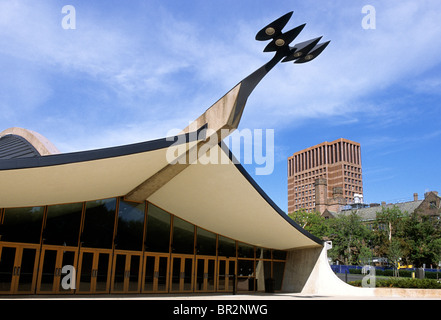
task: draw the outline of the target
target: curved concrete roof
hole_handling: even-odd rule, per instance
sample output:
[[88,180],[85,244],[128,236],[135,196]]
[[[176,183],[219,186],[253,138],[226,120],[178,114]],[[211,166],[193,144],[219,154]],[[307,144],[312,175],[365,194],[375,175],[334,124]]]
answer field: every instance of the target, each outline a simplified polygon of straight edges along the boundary
[[[286,249],[322,246],[322,241],[302,229],[282,212],[253,180],[241,165],[234,161],[229,150],[225,152],[217,143],[225,138],[224,131],[231,133],[239,124],[248,96],[264,75],[272,68],[274,63],[272,58],[270,65],[266,64],[237,85],[208,109],[176,137],[117,147],[65,154],[55,154],[36,158],[0,160],[0,208],[47,205],[78,202],[122,196],[127,200],[140,202],[146,200],[186,220],[211,231],[248,243],[259,246],[278,249]],[[170,155],[170,147],[179,145],[180,152]],[[199,160],[209,154],[211,160],[204,164]],[[173,160],[185,160],[177,163],[173,165]],[[196,160],[191,156],[195,150]]]
[[[146,199],[158,206],[186,220],[211,231],[245,242],[260,246],[281,249],[317,246],[321,246],[321,240],[311,235],[288,218],[268,197],[254,181],[240,164],[236,164],[224,152],[220,146],[216,145],[209,152],[216,152],[223,159],[216,163],[203,164],[199,163],[190,164]],[[0,208],[47,205],[78,202],[126,195],[135,187],[167,166],[167,147],[175,142],[171,138],[152,141],[119,147],[25,159],[0,160],[0,195]],[[190,148],[192,142],[186,142],[186,149]]]

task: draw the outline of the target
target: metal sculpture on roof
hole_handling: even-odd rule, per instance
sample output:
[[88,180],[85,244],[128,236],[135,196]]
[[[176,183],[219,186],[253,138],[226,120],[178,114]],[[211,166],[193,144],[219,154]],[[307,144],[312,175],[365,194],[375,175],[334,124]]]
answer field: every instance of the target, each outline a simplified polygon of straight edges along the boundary
[[321,54],[331,41],[318,44],[322,37],[318,37],[313,39],[296,44],[292,48],[290,45],[302,31],[306,24],[303,24],[283,33],[282,29],[286,26],[294,11],[291,11],[267,25],[257,33],[255,39],[259,41],[264,41],[273,40],[265,47],[264,52],[275,52],[274,56],[271,60],[241,81],[241,90],[238,97],[238,106],[234,115],[233,123],[238,123],[247,99],[257,85],[279,61],[286,62],[292,61],[297,64],[305,63],[314,60],[317,56]]

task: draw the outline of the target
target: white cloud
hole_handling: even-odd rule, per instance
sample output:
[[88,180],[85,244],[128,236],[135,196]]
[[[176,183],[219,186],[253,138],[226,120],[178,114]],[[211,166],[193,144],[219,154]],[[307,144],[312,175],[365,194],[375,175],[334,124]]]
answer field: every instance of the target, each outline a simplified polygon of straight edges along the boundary
[[[89,146],[104,146],[135,141],[148,136],[160,137],[176,126],[184,127],[242,79],[271,58],[271,54],[260,52],[266,44],[254,41],[254,35],[264,19],[257,15],[254,22],[233,16],[225,18],[231,23],[202,26],[196,21],[185,20],[184,16],[160,7],[153,12],[146,12],[147,18],[141,20],[138,15],[133,21],[123,21],[117,18],[117,11],[105,12],[111,16],[97,20],[97,11],[82,15],[77,11],[77,30],[65,30],[61,28],[61,6],[57,4],[47,5],[24,0],[14,1],[3,0],[0,7],[0,65],[13,61],[24,66],[16,75],[3,80],[0,90],[0,109],[12,119],[25,110],[40,108],[40,114],[49,98],[57,95],[57,82],[51,76],[63,75],[82,82],[89,81],[99,84],[110,97],[105,101],[116,114],[126,114],[109,129],[98,129]],[[287,28],[303,23],[303,17],[308,17],[307,26],[297,40],[302,41],[320,35],[333,41],[320,57],[309,64],[301,65],[284,64],[277,66],[257,88],[250,98],[243,117],[243,125],[252,128],[265,128],[286,127],[306,120],[365,112],[383,112],[387,106],[373,106],[367,101],[371,96],[396,84],[409,83],[415,78],[441,61],[441,48],[438,44],[441,26],[438,22],[441,10],[435,1],[371,1],[377,10],[377,30],[365,30],[361,29],[361,4],[351,2],[325,3],[319,8],[303,7],[304,15],[298,10]],[[85,141],[91,130],[78,123],[66,127],[65,132],[59,136],[69,150],[81,147],[76,141]],[[46,123],[69,124],[69,118],[51,118],[47,114]],[[424,87],[431,92],[440,88],[435,78]],[[93,93],[83,89],[87,96],[78,98],[86,105],[78,106],[78,110],[87,105],[87,100]],[[16,70],[12,65],[7,73],[12,76]],[[17,103],[16,110],[10,110],[12,101]],[[75,132],[84,132],[84,136],[71,136]],[[414,89],[421,91],[424,83]],[[46,128],[55,132],[56,128]]]

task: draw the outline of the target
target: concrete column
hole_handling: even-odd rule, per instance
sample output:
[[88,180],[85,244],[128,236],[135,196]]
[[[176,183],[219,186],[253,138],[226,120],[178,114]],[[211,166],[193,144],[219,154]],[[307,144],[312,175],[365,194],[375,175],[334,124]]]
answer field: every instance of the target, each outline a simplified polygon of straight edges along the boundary
[[374,297],[379,289],[371,288],[360,288],[349,285],[342,281],[338,277],[332,270],[327,260],[327,247],[321,247],[298,249],[292,250],[288,252],[285,268],[282,291],[286,292],[308,294],[339,296],[339,295],[348,297],[357,296],[361,296]]

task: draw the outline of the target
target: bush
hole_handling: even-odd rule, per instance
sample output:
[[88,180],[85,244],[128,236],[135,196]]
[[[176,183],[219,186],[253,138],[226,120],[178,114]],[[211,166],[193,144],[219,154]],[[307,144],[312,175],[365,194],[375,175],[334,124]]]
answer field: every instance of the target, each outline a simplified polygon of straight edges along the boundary
[[[401,278],[397,278],[379,279],[377,278],[375,283],[377,287],[400,288],[409,288],[432,289],[441,289],[441,281],[430,279],[421,279]],[[351,285],[361,287],[361,280],[356,281],[352,281],[348,283]]]
[[[380,269],[376,269],[376,271],[375,275],[377,276],[394,277],[394,274],[395,270],[391,269],[386,269],[384,270]],[[401,269],[403,270],[399,270],[399,277],[408,278],[412,278],[412,273],[416,273],[416,271],[415,270],[411,270]],[[437,279],[437,272],[430,271],[426,271],[425,274],[425,278],[430,279]],[[360,268],[349,268],[349,273],[352,274],[362,274],[362,269]],[[441,271],[438,275],[439,278],[441,278]]]

